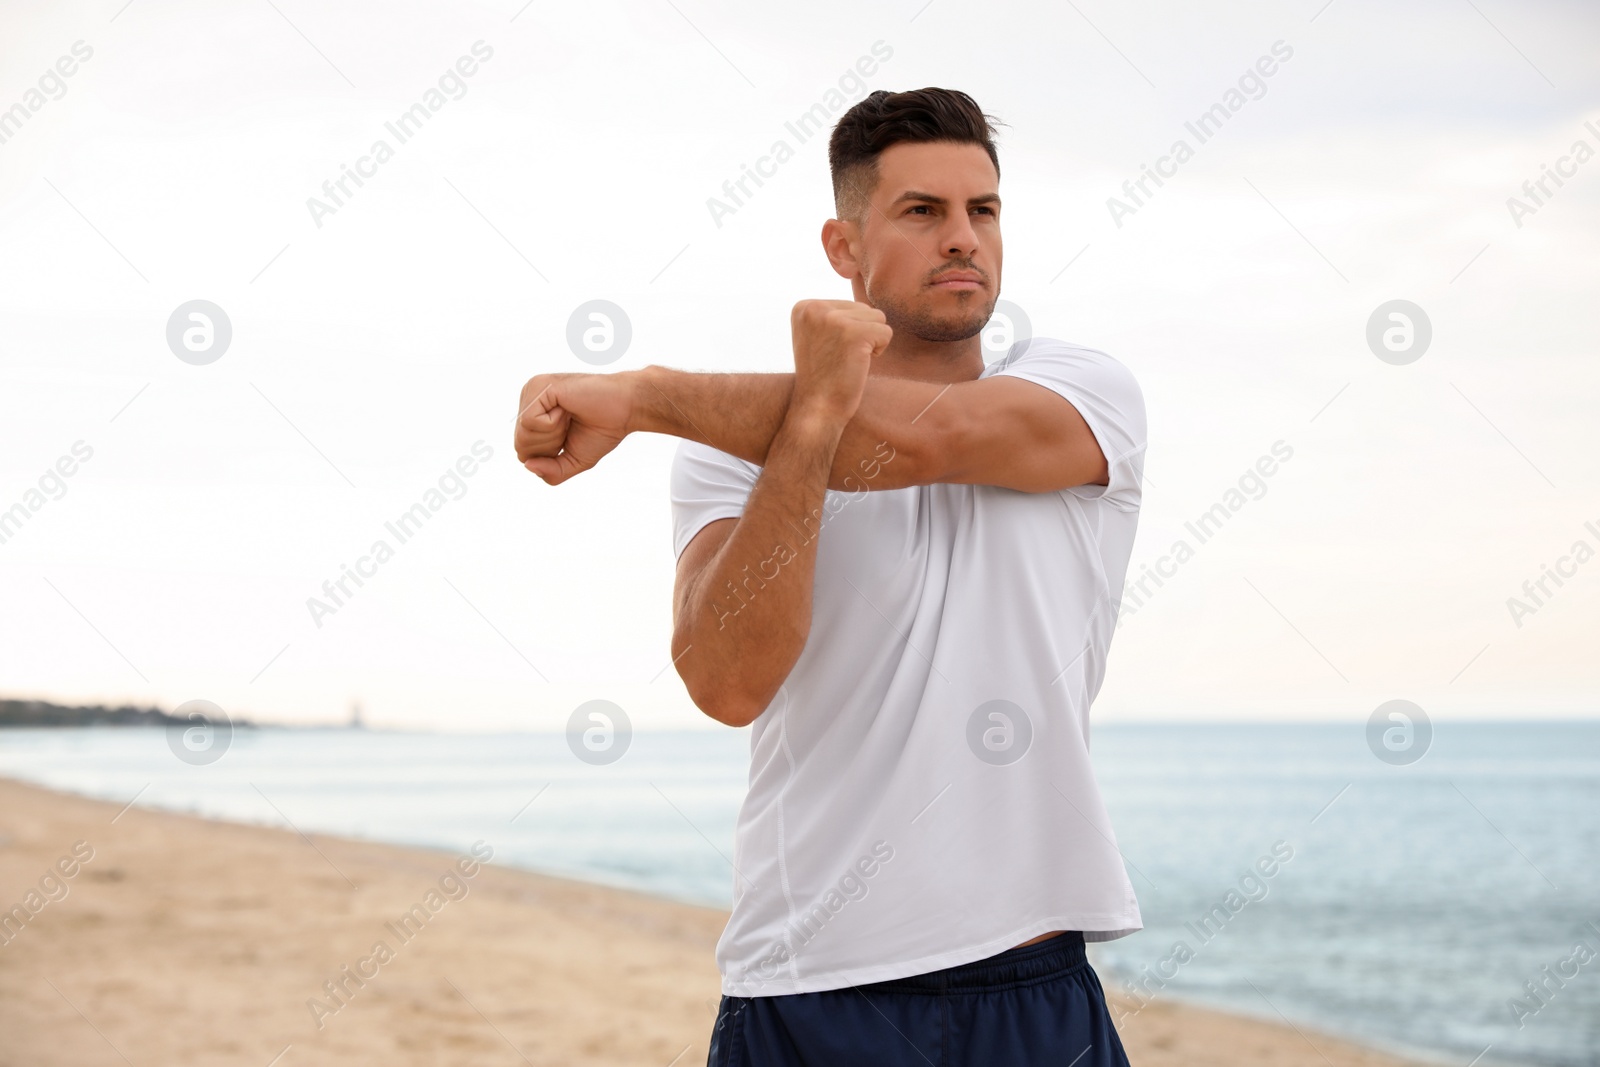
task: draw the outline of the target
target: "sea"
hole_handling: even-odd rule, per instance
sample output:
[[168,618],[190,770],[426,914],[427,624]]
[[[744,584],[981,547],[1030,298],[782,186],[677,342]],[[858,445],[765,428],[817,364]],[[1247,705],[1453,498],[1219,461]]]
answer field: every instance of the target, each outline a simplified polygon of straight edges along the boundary
[[[1600,1067],[1600,721],[1435,723],[1425,755],[1406,765],[1377,758],[1362,724],[1106,724],[1094,728],[1092,760],[1145,921],[1143,931],[1090,949],[1106,987],[1127,990],[1140,1007],[1166,1000],[1202,1005],[1327,1033],[1440,1064]],[[494,862],[720,907],[730,904],[732,834],[748,771],[748,730],[636,731],[620,759],[599,765],[576,758],[565,733],[472,734],[281,728],[236,729],[223,755],[207,765],[183,761],[161,728],[0,729],[0,774],[109,801],[242,822],[456,851],[481,841],[493,848]],[[306,863],[327,862],[308,848]]]

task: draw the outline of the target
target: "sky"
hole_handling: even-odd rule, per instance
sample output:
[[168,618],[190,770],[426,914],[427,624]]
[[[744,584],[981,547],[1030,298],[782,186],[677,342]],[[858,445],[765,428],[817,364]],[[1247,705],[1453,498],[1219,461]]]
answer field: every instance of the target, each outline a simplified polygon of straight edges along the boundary
[[[1437,719],[1587,717],[1600,712],[1600,433],[1595,292],[1600,291],[1600,10],[1578,2],[1236,3],[1219,12],[1181,4],[820,3],[800,12],[697,0],[621,4],[198,2],[7,3],[0,18],[0,110],[23,106],[0,140],[0,510],[25,509],[0,546],[0,696],[168,706],[205,698],[237,717],[284,722],[339,722],[357,700],[373,726],[459,730],[558,729],[583,701],[614,700],[639,728],[707,725],[669,666],[673,562],[667,480],[674,439],[637,435],[577,480],[550,488],[515,463],[510,436],[520,385],[535,373],[668,366],[713,371],[791,369],[787,312],[797,299],[850,295],[821,254],[819,229],[832,210],[824,134],[800,139],[788,125],[815,105],[842,110],[872,89],[961,88],[999,119],[1006,254],[1002,298],[1024,311],[1035,334],[1100,348],[1130,366],[1144,391],[1150,428],[1145,495],[1129,579],[1165,574],[1125,600],[1096,720],[1364,721],[1380,702],[1407,698]],[[568,319],[592,299],[624,309],[632,339],[616,361],[592,368],[567,345]],[[1369,322],[1394,300],[1422,309],[1432,339],[1397,356],[1368,342]],[[395,550],[338,609],[315,616],[307,603],[384,538]],[[178,358],[189,302],[220,307],[232,332],[226,348]],[[793,152],[730,210],[724,189],[782,141]],[[428,499],[441,505],[403,544],[385,526]],[[430,98],[437,108],[402,141],[386,126]],[[1221,503],[1228,520],[1203,543],[1186,525]],[[1189,127],[1219,103],[1228,117],[1202,141]],[[349,168],[368,175],[335,200],[325,189]]]

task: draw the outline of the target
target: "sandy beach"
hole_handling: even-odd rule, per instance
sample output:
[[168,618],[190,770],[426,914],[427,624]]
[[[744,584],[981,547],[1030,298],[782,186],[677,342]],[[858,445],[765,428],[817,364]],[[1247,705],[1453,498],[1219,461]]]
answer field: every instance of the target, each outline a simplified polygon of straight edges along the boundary
[[[0,779],[0,909],[23,908],[0,926],[0,1067],[173,1064],[302,1067],[306,1065],[684,1065],[704,1063],[720,989],[712,951],[726,913],[478,862],[493,843],[456,854],[232,824],[96,801]],[[1394,1067],[1404,1062],[1316,1033],[1157,1000],[1128,1020],[1121,1035],[1137,1067],[1252,1065],[1283,1067]]]

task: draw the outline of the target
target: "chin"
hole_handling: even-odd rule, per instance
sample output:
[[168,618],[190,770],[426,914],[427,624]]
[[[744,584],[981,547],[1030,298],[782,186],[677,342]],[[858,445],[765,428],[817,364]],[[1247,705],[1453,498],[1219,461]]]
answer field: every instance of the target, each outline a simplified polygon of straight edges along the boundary
[[938,342],[953,342],[966,340],[980,333],[987,323],[990,316],[986,314],[981,316],[940,317],[930,316],[914,331],[922,340]]
[[993,302],[988,289],[958,291],[961,296],[982,298],[978,303],[966,298],[953,306],[930,293],[907,304],[892,300],[876,300],[873,304],[885,313],[888,323],[895,331],[908,334],[929,342],[953,342],[966,340],[980,333],[992,315]]
[[975,302],[963,302],[957,309],[944,309],[944,313],[934,309],[929,309],[928,319],[943,329],[951,331],[965,331],[962,336],[970,336],[982,330],[993,314],[993,303],[986,299]]

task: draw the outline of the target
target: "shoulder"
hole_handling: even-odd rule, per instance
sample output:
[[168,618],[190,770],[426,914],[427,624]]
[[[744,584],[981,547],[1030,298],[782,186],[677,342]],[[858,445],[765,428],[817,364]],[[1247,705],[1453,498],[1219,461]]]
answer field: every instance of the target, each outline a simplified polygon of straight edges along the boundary
[[1143,459],[1147,441],[1147,419],[1142,391],[1130,368],[1103,351],[1052,338],[1031,338],[1013,345],[1005,357],[984,372],[1020,377],[1052,390],[1069,402],[1087,424],[1108,464],[1109,484],[1077,486],[1064,491],[1082,499],[1102,501],[1121,511],[1137,510],[1141,498]]
[[985,370],[984,375],[999,374],[1017,376],[1044,384],[1065,395],[1079,407],[1094,406],[1119,413],[1123,419],[1142,423],[1145,409],[1143,392],[1133,372],[1128,366],[1102,350],[1054,338],[1034,337],[1016,342],[1006,354]]
[[1017,369],[1049,366],[1086,372],[1106,381],[1119,383],[1135,392],[1139,391],[1138,383],[1131,369],[1105,351],[1068,341],[1045,337],[1032,337],[1017,342],[1009,349],[1006,355],[991,365],[990,373],[1014,373]]

